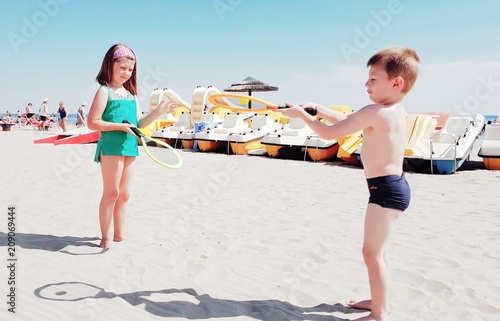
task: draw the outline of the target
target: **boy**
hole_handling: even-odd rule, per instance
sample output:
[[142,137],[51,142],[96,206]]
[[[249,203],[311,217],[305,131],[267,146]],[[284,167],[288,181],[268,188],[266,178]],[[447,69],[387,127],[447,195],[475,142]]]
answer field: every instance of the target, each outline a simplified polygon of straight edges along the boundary
[[[359,319],[364,321],[368,320],[389,321],[389,311],[388,298],[390,278],[390,266],[386,248],[390,234],[395,222],[402,212],[408,207],[410,199],[410,188],[404,177],[402,167],[407,134],[406,123],[406,112],[401,102],[416,80],[419,70],[419,58],[414,50],[407,47],[398,46],[385,49],[372,56],[368,61],[369,77],[365,85],[370,98],[375,103],[366,106],[354,113],[347,115],[326,108],[320,105],[311,103],[299,105],[286,104],[290,108],[283,111],[285,115],[302,119],[323,139],[336,139],[363,129],[363,142],[361,154],[365,176],[367,180],[370,196],[365,215],[364,229],[363,256],[368,272],[371,300],[357,302],[351,301],[348,305],[353,308],[371,310],[370,315]],[[308,109],[315,109],[318,115],[334,125],[326,125],[307,113]]]

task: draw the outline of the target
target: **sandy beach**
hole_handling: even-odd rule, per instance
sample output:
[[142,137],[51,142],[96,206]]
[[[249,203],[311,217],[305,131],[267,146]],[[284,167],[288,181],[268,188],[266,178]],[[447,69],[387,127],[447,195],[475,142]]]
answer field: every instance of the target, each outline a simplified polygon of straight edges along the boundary
[[[14,128],[9,132],[0,132],[2,175],[0,199],[0,245],[2,297],[0,320],[108,320],[333,320],[351,320],[367,315],[366,311],[350,309],[344,305],[349,299],[365,299],[369,297],[367,276],[361,253],[364,211],[368,196],[362,169],[337,162],[307,162],[256,156],[242,156],[183,151],[184,167],[175,171],[156,166],[141,150],[138,158],[126,226],[126,240],[106,250],[99,248],[98,206],[102,189],[100,167],[93,160],[95,145],[34,145],[33,141],[49,133]],[[412,191],[411,206],[398,222],[390,245],[393,273],[391,296],[392,320],[422,321],[443,320],[500,320],[500,237],[499,198],[500,172],[485,170],[473,151],[473,163],[451,176],[406,172]],[[15,222],[15,256],[11,257],[7,237],[9,222]],[[14,301],[16,314],[8,311]],[[15,210],[15,216],[9,214],[9,206]],[[10,296],[13,285],[15,301]]]

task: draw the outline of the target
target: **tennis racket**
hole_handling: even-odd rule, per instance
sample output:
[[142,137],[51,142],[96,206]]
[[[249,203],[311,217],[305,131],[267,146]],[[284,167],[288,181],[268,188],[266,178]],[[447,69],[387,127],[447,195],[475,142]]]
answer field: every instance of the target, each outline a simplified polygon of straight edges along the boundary
[[[223,93],[217,94],[212,95],[208,98],[209,102],[218,107],[222,107],[236,112],[258,112],[260,109],[252,109],[236,107],[233,107],[221,104],[218,100],[220,98],[237,98],[242,99],[249,100],[253,102],[256,102],[265,106],[265,108],[260,108],[266,110],[266,109],[275,110],[284,109],[289,108],[285,105],[279,105],[272,103],[266,101],[255,97],[237,94],[227,93]],[[304,109],[307,113],[313,116],[317,116],[317,109],[308,107]]]
[[[161,166],[171,169],[177,169],[183,166],[183,161],[181,157],[177,151],[171,146],[163,141],[148,137],[141,132],[138,128],[132,127],[131,129],[138,138],[141,139],[143,148],[145,153],[155,162]],[[153,151],[149,149],[147,145],[147,141],[151,141],[161,146],[166,147],[168,151],[162,148],[157,148]],[[123,120],[122,123],[131,124],[127,121]]]

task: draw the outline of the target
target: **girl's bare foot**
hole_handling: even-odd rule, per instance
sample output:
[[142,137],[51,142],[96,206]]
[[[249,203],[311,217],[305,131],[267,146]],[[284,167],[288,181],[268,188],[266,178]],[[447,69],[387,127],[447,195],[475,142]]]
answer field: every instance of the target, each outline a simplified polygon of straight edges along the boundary
[[358,309],[371,311],[371,300],[367,300],[359,301],[352,300],[347,303],[347,306],[354,309]]
[[108,248],[110,247],[110,243],[112,243],[108,240],[101,240],[100,245],[99,243],[99,247],[104,248]]
[[123,241],[123,237],[119,236],[117,236],[113,238],[113,241],[116,242],[122,242]]

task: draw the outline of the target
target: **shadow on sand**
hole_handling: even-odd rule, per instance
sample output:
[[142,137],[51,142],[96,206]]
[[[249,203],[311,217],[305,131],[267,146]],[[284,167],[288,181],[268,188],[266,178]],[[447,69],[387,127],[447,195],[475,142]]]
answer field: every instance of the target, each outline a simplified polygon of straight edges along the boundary
[[[110,249],[101,249],[97,244],[90,242],[100,240],[100,238],[94,237],[84,237],[62,236],[47,235],[28,233],[15,233],[15,246],[27,249],[32,249],[43,250],[53,252],[59,252],[71,255],[92,255],[101,254]],[[69,246],[76,247],[81,247],[92,248],[91,252],[86,251],[81,253],[73,252],[64,249]],[[8,234],[0,231],[0,246],[8,246]]]
[[[153,315],[162,317],[183,318],[195,320],[215,318],[226,318],[243,316],[265,321],[349,321],[327,314],[336,312],[345,314],[362,313],[367,311],[351,309],[339,303],[333,305],[321,304],[314,307],[300,307],[285,301],[275,300],[255,300],[241,301],[213,298],[207,294],[198,294],[194,289],[169,289],[154,291],[138,291],[130,293],[117,294],[87,283],[77,282],[63,282],[59,283],[48,284],[35,290],[34,294],[39,298],[56,301],[79,301],[89,299],[97,300],[119,298],[134,306],[144,304],[144,309]],[[172,299],[165,297],[170,295]]]

